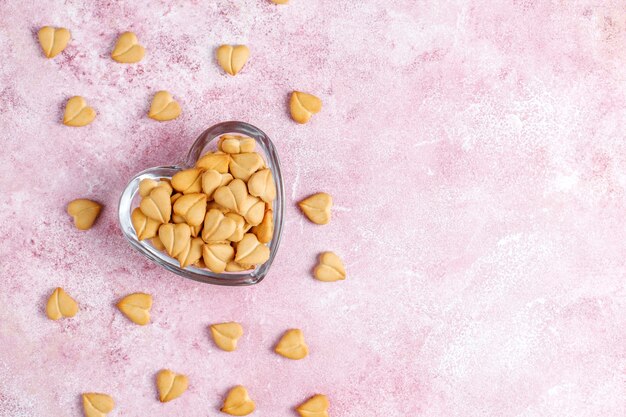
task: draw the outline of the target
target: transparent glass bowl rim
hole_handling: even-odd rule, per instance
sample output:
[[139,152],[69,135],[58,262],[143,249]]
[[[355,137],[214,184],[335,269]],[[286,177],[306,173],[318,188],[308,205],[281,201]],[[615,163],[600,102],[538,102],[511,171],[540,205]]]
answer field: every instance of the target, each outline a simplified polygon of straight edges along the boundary
[[[231,121],[217,124],[210,127],[200,134],[191,147],[184,161],[177,165],[153,167],[136,174],[127,184],[120,198],[118,208],[119,224],[123,234],[133,248],[147,258],[169,271],[186,278],[205,283],[229,286],[239,286],[252,285],[261,282],[269,271],[277,252],[280,242],[283,228],[285,204],[284,186],[277,152],[271,140],[263,131],[245,122]],[[197,160],[219,136],[230,133],[248,136],[255,139],[257,146],[256,152],[261,151],[267,165],[272,171],[277,193],[273,206],[274,226],[274,235],[268,245],[270,249],[270,256],[268,261],[253,270],[234,273],[214,273],[207,269],[194,267],[180,268],[178,261],[153,247],[148,240],[139,241],[131,222],[132,202],[137,198],[139,182],[144,179],[170,178],[178,171],[193,167]]]

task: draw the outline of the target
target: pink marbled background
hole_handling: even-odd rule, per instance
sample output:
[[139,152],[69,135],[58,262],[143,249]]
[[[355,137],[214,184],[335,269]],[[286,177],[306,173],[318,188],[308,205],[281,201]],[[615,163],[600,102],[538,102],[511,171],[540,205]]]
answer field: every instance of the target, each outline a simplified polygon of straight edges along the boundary
[[[332,416],[623,416],[626,411],[626,225],[626,4],[622,1],[382,1],[293,0],[285,7],[262,1],[86,1],[0,1],[0,213],[0,266],[0,417],[81,416],[79,394],[87,390],[111,393],[118,404],[111,416],[217,416],[223,394],[234,384],[245,384],[258,406],[255,416],[296,416],[292,408],[316,391],[330,395]],[[116,204],[121,190],[134,171],[178,161],[204,127],[230,119],[248,121],[271,135],[279,149],[289,202],[283,243],[270,275],[258,287],[223,288],[195,283],[165,272],[131,250],[117,227]],[[318,189],[332,193],[336,202],[332,224],[321,228],[305,221],[293,203]],[[136,290],[154,294],[153,323],[144,328],[133,325],[113,308],[117,298]],[[100,220],[88,233],[75,230],[64,210],[67,200],[88,196],[106,204]],[[183,397],[165,405],[157,402],[153,376],[164,366],[188,374],[192,385]],[[308,125],[295,125],[287,114],[287,96],[293,88],[320,95],[325,107]],[[309,276],[319,251],[331,249],[344,257],[350,277],[342,283],[319,283]],[[304,361],[290,362],[270,352],[273,344],[287,327],[303,328],[312,353]],[[252,50],[251,60],[237,77],[225,76],[214,61],[214,50],[220,43],[246,43]],[[70,27],[74,39],[64,53],[52,60],[43,59],[34,32],[44,24]],[[139,65],[120,65],[107,57],[119,32],[134,30],[149,52]],[[211,343],[206,325],[223,320],[239,320],[247,331],[236,353],[223,353]],[[44,301],[55,286],[62,286],[81,303],[77,317],[52,323],[43,314]],[[83,95],[99,114],[93,125],[75,130],[59,123],[64,103],[70,95]],[[145,117],[150,99],[159,88],[171,91],[185,109],[179,120],[160,124]]]

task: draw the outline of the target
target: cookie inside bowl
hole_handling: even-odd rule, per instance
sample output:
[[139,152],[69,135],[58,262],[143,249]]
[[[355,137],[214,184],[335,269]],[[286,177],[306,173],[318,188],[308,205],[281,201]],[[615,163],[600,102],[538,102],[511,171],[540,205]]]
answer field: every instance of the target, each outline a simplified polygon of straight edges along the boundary
[[[119,205],[119,217],[121,230],[132,246],[146,257],[172,272],[197,281],[221,285],[250,285],[260,282],[268,272],[278,249],[283,226],[284,190],[277,153],[271,140],[257,128],[244,122],[226,122],[214,126],[203,132],[194,143],[182,164],[150,168],[134,176],[123,191]],[[237,232],[227,236],[233,224],[237,223]],[[224,181],[215,187],[218,175]],[[273,223],[273,233],[264,226]],[[198,261],[198,250],[202,250],[202,261]],[[159,230],[156,235],[162,238],[153,239],[157,225]],[[204,185],[200,176],[207,173]],[[159,185],[168,190],[156,190]],[[188,226],[190,242],[186,240]],[[207,227],[202,235],[205,223]]]

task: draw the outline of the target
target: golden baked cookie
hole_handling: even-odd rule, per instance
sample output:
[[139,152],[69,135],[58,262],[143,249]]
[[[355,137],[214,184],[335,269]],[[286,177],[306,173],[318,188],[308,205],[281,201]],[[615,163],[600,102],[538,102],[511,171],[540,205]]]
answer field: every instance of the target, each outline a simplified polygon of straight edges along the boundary
[[127,318],[136,324],[141,325],[147,325],[150,321],[150,310],[152,306],[152,298],[150,294],[142,293],[134,293],[126,296],[119,301],[116,306]]
[[238,322],[228,322],[224,323],[214,324],[210,326],[211,333],[215,343],[219,348],[225,351],[236,351],[238,339],[243,335],[243,328]]
[[159,400],[162,402],[168,402],[181,396],[188,388],[188,379],[185,375],[176,373],[168,369],[164,369],[157,374],[156,381],[159,394]]
[[47,317],[54,321],[64,317],[74,317],[78,310],[78,305],[76,301],[65,292],[62,288],[58,287],[53,292],[47,301],[46,312]]
[[255,409],[255,403],[251,400],[245,387],[241,386],[236,386],[229,391],[224,401],[221,411],[227,414],[235,416],[244,416],[252,413]]
[[48,58],[53,58],[64,50],[71,39],[71,35],[69,30],[61,27],[57,28],[49,26],[44,26],[38,32],[38,39],[44,54]]
[[82,127],[91,123],[96,118],[96,111],[91,107],[87,106],[86,100],[80,96],[74,96],[67,101],[63,118],[63,124],[72,127]]
[[75,227],[80,230],[87,230],[91,228],[98,216],[101,210],[101,205],[94,201],[87,199],[77,199],[70,202],[67,207],[67,213],[74,218]]
[[225,72],[226,72],[232,76],[236,75],[243,67],[248,60],[250,52],[247,46],[243,45],[238,45],[234,46],[230,45],[221,45],[217,50],[217,58],[218,62]]
[[305,93],[297,91],[294,91],[291,96],[290,103],[290,110],[292,119],[298,123],[303,124],[307,123],[313,115],[321,111],[322,103],[318,97]]
[[133,32],[124,32],[119,37],[113,51],[112,50],[111,56],[114,60],[120,63],[136,63],[142,60],[145,54],[145,49],[143,46],[139,45],[137,37]]

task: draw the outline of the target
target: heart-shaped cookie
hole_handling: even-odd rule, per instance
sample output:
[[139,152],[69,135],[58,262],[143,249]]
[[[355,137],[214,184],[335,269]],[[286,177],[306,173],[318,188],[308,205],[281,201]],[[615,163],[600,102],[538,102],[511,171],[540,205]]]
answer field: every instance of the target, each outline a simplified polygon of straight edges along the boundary
[[285,332],[278,343],[275,347],[275,352],[289,359],[298,360],[305,358],[308,354],[308,347],[305,342],[303,334],[300,329],[290,329]]
[[245,387],[241,386],[236,386],[229,391],[224,401],[221,411],[227,414],[235,416],[244,416],[252,413],[255,409],[255,404],[250,397]]
[[133,293],[121,299],[117,304],[118,309],[130,320],[136,324],[141,325],[147,325],[150,321],[150,310],[152,306],[152,299],[151,295],[143,293]]
[[170,221],[172,208],[169,191],[164,187],[154,187],[147,196],[142,199],[139,206],[143,214],[160,223],[166,223]]
[[110,395],[101,393],[82,393],[83,406],[85,417],[104,417],[110,412],[114,409],[115,404],[113,399]]
[[299,207],[309,220],[317,224],[323,225],[328,223],[330,221],[331,217],[332,197],[326,193],[317,193],[305,199],[298,203]]
[[202,224],[205,216],[207,203],[207,196],[202,193],[194,193],[190,194],[185,194],[176,200],[173,206],[174,213],[183,217],[188,225],[193,226],[198,226]]
[[213,195],[215,202],[222,206],[243,216],[250,225],[256,226],[262,221],[265,209],[265,205],[263,201],[258,198],[249,195],[246,184],[240,179],[233,179],[228,185],[217,188]]
[[320,394],[316,394],[301,404],[296,408],[301,417],[329,417],[328,410],[330,403],[328,399],[325,395]]
[[224,215],[220,210],[212,209],[207,212],[204,220],[204,224],[202,232],[202,239],[206,242],[216,242],[228,240],[235,233],[237,226],[237,222],[233,219]]
[[235,258],[235,262],[245,265],[248,264],[262,264],[270,257],[270,249],[265,245],[259,242],[256,236],[251,233],[247,233],[239,243],[238,241]]
[[229,322],[225,323],[214,324],[210,326],[211,333],[215,343],[219,348],[225,351],[236,351],[238,339],[243,335],[243,328],[239,323],[233,322]]
[[346,271],[340,258],[334,252],[325,252],[320,255],[318,264],[314,270],[314,275],[319,281],[331,282],[345,279],[346,275]]
[[179,104],[168,91],[158,91],[153,98],[148,115],[151,118],[158,121],[167,121],[175,119],[181,114],[181,108]]
[[159,400],[162,402],[168,402],[181,396],[188,388],[188,379],[185,375],[176,373],[170,370],[164,369],[159,372],[156,379],[158,392],[159,392]]
[[62,288],[58,287],[53,292],[49,298],[46,307],[46,315],[52,320],[57,320],[64,317],[74,317],[78,310],[78,305],[76,301],[65,292]]
[[307,123],[311,119],[312,115],[321,111],[322,103],[320,99],[313,95],[297,91],[294,91],[291,96],[290,103],[290,110],[292,119],[298,123],[303,124]]
[[143,46],[139,45],[137,37],[133,32],[125,32],[120,35],[110,56],[116,61],[120,63],[136,63],[142,60],[145,54],[145,49]]
[[38,39],[44,54],[48,58],[53,58],[64,50],[71,39],[71,35],[69,30],[65,28],[57,28],[49,26],[44,26],[38,32]]
[[88,106],[84,98],[79,96],[74,96],[67,101],[63,118],[63,125],[74,127],[82,127],[91,123],[96,118],[96,113],[94,109]]
[[[193,145],[186,160],[178,166],[155,167],[137,174],[129,183],[120,198],[119,215],[123,233],[133,247],[150,259],[174,273],[199,281],[227,285],[248,285],[258,282],[266,275],[280,240],[282,225],[282,214],[284,210],[283,187],[275,149],[266,135],[254,127],[240,122],[228,122],[214,126],[203,133]],[[238,186],[246,196],[238,207],[246,216],[225,207],[213,200],[212,190],[229,185],[234,179],[228,169],[232,154],[216,151],[222,138],[238,138],[240,151],[251,151],[262,153],[263,167],[271,169],[277,188],[276,199],[269,203],[249,194],[245,183]],[[209,201],[206,205],[207,212],[211,209],[215,209],[226,218],[236,222],[235,231],[223,241],[212,241],[203,243],[192,237],[201,235],[205,222],[189,228],[189,232],[180,230],[177,237],[175,229],[179,224],[184,227],[186,220],[171,208],[184,195],[197,193],[200,182],[200,193],[206,194]],[[272,215],[275,225],[272,237],[266,244],[269,249],[269,258],[262,264],[234,262],[236,247],[253,225],[250,220],[258,227],[262,221],[264,226]],[[160,223],[158,236],[147,238],[153,234],[154,222]],[[198,169],[188,178],[177,173],[192,169]],[[138,212],[133,213],[137,207],[147,219],[139,218]],[[202,258],[195,259],[202,243]],[[150,219],[150,228],[137,220],[146,222]],[[169,220],[168,215],[165,203],[170,205]],[[174,190],[174,195],[165,184],[171,185]],[[270,208],[274,209],[272,214],[265,213]],[[206,191],[201,182],[205,178]],[[161,187],[164,191],[154,191]],[[219,179],[220,185],[215,188]]]
[[236,75],[244,66],[248,59],[250,52],[247,46],[243,45],[238,45],[234,46],[230,45],[222,45],[217,50],[217,58],[218,62],[225,72],[226,72],[232,76]]
[[67,213],[74,218],[74,222],[77,229],[82,230],[87,230],[91,228],[98,216],[101,210],[101,205],[94,201],[87,199],[76,199],[69,203],[67,207]]

